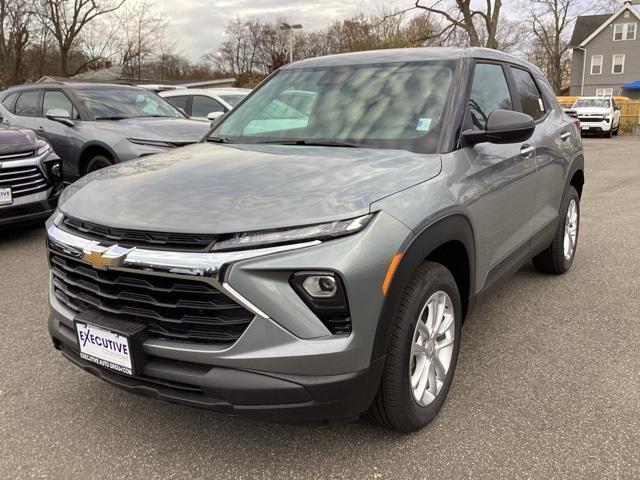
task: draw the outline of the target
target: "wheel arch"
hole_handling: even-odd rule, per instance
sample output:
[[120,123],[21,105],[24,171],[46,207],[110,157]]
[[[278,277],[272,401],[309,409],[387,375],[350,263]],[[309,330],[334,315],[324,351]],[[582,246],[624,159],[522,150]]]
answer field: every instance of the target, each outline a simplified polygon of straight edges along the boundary
[[582,155],[578,155],[573,161],[570,166],[566,180],[565,185],[565,192],[569,185],[574,187],[578,193],[579,198],[582,198],[583,189],[585,181],[584,170],[584,158]]
[[372,359],[376,359],[386,354],[394,314],[400,302],[403,293],[414,272],[419,265],[428,260],[443,264],[452,274],[459,288],[463,309],[463,316],[467,316],[473,305],[472,299],[475,288],[475,239],[472,225],[468,218],[462,213],[452,213],[431,223],[413,238],[405,248],[388,289],[379,319],[372,354]]
[[87,165],[91,158],[100,154],[107,154],[115,163],[119,163],[119,159],[111,147],[102,142],[96,141],[84,145],[79,158],[79,172],[81,176],[85,174]]

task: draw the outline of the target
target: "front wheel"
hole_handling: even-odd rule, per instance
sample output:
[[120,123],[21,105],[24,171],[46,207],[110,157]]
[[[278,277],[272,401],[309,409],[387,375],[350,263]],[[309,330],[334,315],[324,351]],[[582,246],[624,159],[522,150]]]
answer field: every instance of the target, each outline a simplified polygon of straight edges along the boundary
[[91,158],[87,164],[85,173],[90,173],[97,170],[113,165],[113,161],[105,155],[96,155]]
[[579,196],[577,192],[573,186],[569,186],[563,200],[561,208],[562,216],[559,221],[555,237],[552,243],[549,247],[533,258],[534,265],[540,272],[559,275],[564,273],[570,269],[574,260],[576,251],[579,232],[580,213]]
[[442,406],[452,381],[459,351],[462,315],[460,295],[455,281],[449,270],[440,264],[426,261],[419,267],[410,281],[395,315],[385,366],[379,390],[369,412],[373,419],[390,428],[405,432],[418,430],[434,419]]

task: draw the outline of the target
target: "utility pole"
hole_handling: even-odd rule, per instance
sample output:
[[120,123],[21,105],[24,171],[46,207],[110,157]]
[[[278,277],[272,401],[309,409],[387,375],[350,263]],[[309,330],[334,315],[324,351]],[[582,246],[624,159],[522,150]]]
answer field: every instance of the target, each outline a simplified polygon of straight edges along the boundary
[[284,31],[289,31],[289,62],[292,63],[293,61],[293,30],[301,29],[303,28],[301,24],[297,24],[291,25],[287,23],[282,23],[279,28]]

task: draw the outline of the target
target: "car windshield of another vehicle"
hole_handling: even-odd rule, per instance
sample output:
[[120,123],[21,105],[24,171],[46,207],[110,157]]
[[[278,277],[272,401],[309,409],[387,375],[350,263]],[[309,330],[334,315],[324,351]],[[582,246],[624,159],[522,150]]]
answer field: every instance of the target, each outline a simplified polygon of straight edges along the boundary
[[142,89],[113,88],[113,89],[107,88],[103,89],[78,89],[75,93],[81,99],[85,106],[97,120],[112,120],[145,117],[164,117],[185,118],[178,110],[165,100],[153,93]]
[[237,95],[220,95],[220,98],[223,100],[232,107],[234,107],[247,95],[239,95],[235,94]]
[[609,108],[609,99],[593,99],[583,98],[577,100],[573,107],[574,108]]
[[211,140],[239,143],[280,143],[294,145],[361,146],[365,147],[402,149],[423,153],[435,153],[443,124],[443,114],[448,99],[457,62],[453,60],[433,61],[283,69],[232,112],[222,124],[211,133]]

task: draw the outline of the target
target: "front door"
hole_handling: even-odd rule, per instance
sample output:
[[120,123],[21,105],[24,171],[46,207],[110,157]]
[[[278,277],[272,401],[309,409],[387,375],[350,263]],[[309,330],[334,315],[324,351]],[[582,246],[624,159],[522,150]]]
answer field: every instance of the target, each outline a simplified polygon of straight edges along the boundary
[[[469,159],[475,183],[475,199],[468,207],[472,214],[476,235],[478,267],[477,285],[481,288],[493,274],[498,274],[511,257],[527,255],[532,226],[531,221],[536,185],[535,145],[527,141],[518,143],[504,144],[482,143],[464,149]],[[476,63],[467,113],[465,129],[484,130],[489,116],[492,112],[500,109],[513,110],[515,103],[507,78],[506,67],[498,63]]]

